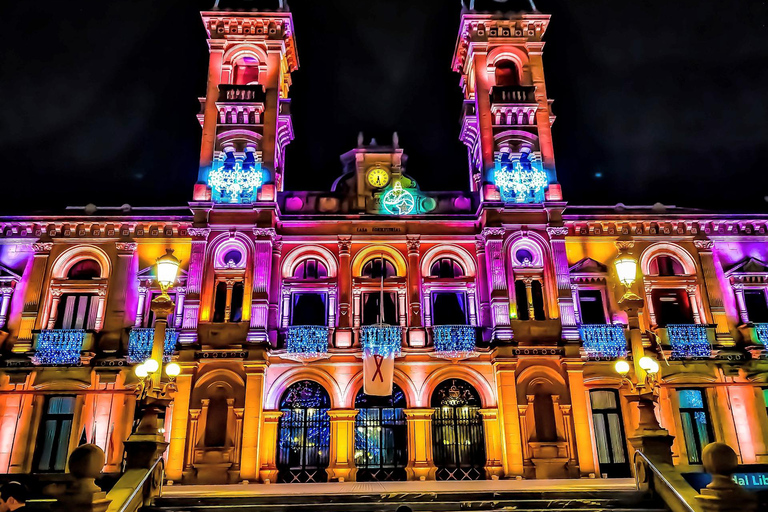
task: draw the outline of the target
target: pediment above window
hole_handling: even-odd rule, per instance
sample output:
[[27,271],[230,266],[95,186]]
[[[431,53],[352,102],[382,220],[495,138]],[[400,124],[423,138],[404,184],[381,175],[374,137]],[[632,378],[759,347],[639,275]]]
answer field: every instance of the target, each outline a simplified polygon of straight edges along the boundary
[[768,281],[768,265],[760,260],[750,257],[738,263],[726,271],[724,275],[736,282],[764,282]]
[[569,272],[572,280],[584,282],[600,280],[605,280],[607,276],[608,270],[607,266],[591,258],[584,258],[569,268]]

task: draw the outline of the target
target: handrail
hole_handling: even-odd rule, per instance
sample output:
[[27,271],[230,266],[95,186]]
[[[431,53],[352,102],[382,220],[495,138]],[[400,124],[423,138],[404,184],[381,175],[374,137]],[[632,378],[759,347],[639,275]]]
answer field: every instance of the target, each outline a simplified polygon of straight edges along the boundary
[[[114,500],[109,504],[108,512],[134,512],[143,506],[143,502],[137,506],[131,507],[141,490],[142,491],[150,477],[154,474],[158,466],[164,463],[163,457],[159,457],[148,470],[141,469],[140,471],[145,471],[145,473],[125,500],[119,506]],[[107,497],[109,499],[113,491],[119,491],[120,480],[116,485]],[[131,472],[138,471],[136,469],[126,471],[122,479]],[[162,494],[162,481],[159,487],[158,496]]]
[[[661,497],[669,508],[674,512],[704,512],[699,504],[694,501],[693,497],[698,494],[694,488],[683,479],[681,474],[675,470],[674,466],[670,466],[676,475],[680,477],[680,486],[688,487],[690,496],[690,501],[685,498],[681,493],[679,488],[672,484],[663,471],[656,466],[649,458],[646,454],[638,450],[634,456],[636,460],[638,457],[642,458],[647,466],[653,473],[657,481],[663,484],[676,500],[676,503],[670,503],[669,496],[666,496],[667,493],[658,493],[655,489],[651,489]],[[635,476],[636,484],[639,490],[641,484],[637,470],[638,466],[637,461],[635,461]],[[645,474],[645,477],[648,482],[650,475]]]

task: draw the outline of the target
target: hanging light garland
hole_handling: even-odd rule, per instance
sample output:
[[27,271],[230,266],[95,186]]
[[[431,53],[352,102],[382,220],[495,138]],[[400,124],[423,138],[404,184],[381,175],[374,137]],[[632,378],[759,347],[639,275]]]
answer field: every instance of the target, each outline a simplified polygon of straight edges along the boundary
[[512,163],[497,162],[494,179],[504,202],[529,203],[543,202],[543,193],[548,184],[548,179],[545,172],[533,164],[522,166],[519,160]]
[[363,350],[372,354],[387,357],[391,355],[399,355],[401,351],[402,335],[402,329],[398,326],[393,326],[385,324],[376,324],[361,327],[361,342]]
[[438,325],[432,327],[435,352],[435,356],[446,359],[457,360],[464,359],[477,356],[476,347],[476,334],[474,326],[464,325]]
[[305,362],[324,358],[328,356],[328,328],[323,326],[289,326],[286,335],[286,351],[285,356],[290,359]]
[[756,341],[761,344],[768,345],[768,323],[755,323],[754,325],[756,336]]
[[53,330],[43,330],[38,334],[36,346],[36,353],[32,358],[32,362],[37,365],[75,365],[81,363],[81,352],[86,333],[83,329],[55,329]]
[[222,166],[209,172],[208,181],[209,186],[217,193],[214,196],[214,201],[224,203],[246,203],[254,201],[255,191],[263,184],[263,178],[260,163],[255,163],[244,168],[242,162],[238,161],[232,167]]
[[707,334],[707,326],[700,324],[671,324],[667,326],[669,342],[672,348],[671,357],[675,359],[708,358],[711,356],[711,346]]
[[580,326],[580,332],[584,351],[589,359],[604,360],[622,359],[626,357],[627,353],[627,342],[623,325],[617,324],[588,324]]
[[[154,341],[155,328],[132,328],[129,334],[129,343],[127,361],[132,364],[140,363],[151,357],[152,348]],[[172,354],[174,353],[179,336],[178,330],[172,328],[166,328],[165,334],[163,362],[170,362]]]

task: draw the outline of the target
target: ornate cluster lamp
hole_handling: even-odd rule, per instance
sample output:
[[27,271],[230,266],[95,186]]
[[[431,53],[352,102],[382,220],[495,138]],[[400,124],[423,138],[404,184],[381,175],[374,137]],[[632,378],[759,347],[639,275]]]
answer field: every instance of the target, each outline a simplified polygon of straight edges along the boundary
[[634,374],[635,380],[629,378],[631,368],[629,363],[624,359],[617,360],[614,366],[615,371],[622,376],[622,383],[628,386],[633,395],[629,400],[637,402],[640,416],[636,435],[643,435],[651,433],[658,433],[663,431],[656,416],[655,411],[659,396],[660,382],[659,374],[660,368],[659,364],[653,357],[643,356],[637,362],[637,368]]
[[158,258],[156,262],[156,277],[162,293],[157,297],[153,299],[150,306],[155,318],[152,350],[149,358],[135,367],[135,374],[140,379],[137,388],[137,422],[133,434],[157,436],[159,431],[159,417],[165,410],[172,400],[172,393],[176,390],[174,380],[182,371],[178,364],[173,362],[166,364],[164,370],[170,381],[163,386],[161,382],[167,321],[167,317],[174,311],[175,305],[168,293],[169,289],[175,282],[181,261],[173,255],[173,249],[167,249],[166,254]]

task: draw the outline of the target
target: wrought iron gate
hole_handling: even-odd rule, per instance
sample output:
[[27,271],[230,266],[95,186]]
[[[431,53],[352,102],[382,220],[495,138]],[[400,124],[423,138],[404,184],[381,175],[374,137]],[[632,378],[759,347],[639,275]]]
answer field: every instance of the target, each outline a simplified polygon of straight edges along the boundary
[[486,461],[482,418],[479,413],[481,401],[477,392],[468,382],[456,379],[452,379],[439,385],[432,396],[432,406],[435,410],[432,420],[433,430],[433,455],[435,464],[438,468],[436,478],[440,480],[479,480],[485,478],[484,466]]
[[330,437],[330,423],[328,412],[331,400],[323,387],[313,381],[301,381],[289,387],[284,394],[280,404],[281,416],[279,424],[277,464],[278,470],[278,482],[285,483],[327,482],[326,469],[329,463]]
[[356,396],[355,405],[359,412],[356,418],[355,441],[355,461],[358,481],[386,481],[407,480],[405,468],[408,459],[407,450],[407,427],[403,409],[407,406],[404,394],[397,385],[393,385],[393,392],[391,396],[385,397],[367,396],[362,391]]

